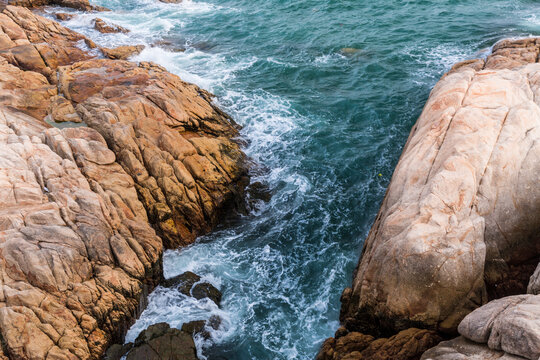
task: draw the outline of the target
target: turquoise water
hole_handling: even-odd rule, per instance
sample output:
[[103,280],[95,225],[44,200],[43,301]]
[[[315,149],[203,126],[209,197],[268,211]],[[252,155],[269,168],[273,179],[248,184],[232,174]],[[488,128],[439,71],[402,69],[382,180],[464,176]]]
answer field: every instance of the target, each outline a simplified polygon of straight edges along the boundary
[[225,320],[209,341],[197,340],[200,355],[212,359],[309,359],[314,357],[322,341],[337,329],[340,293],[350,282],[364,239],[375,216],[408,133],[436,81],[454,62],[487,54],[491,45],[503,37],[540,34],[539,4],[534,1],[436,0],[317,0],[225,0],[185,1],[181,4],[163,4],[155,0],[100,0],[94,2],[114,10],[98,16],[131,29],[128,35],[102,35],[91,29],[91,19],[96,15],[87,14],[64,24],[90,36],[104,46],[140,43],[150,45],[165,37],[175,47],[184,47],[186,52],[173,52],[164,48],[150,46],[135,60],[151,60],[216,94],[216,101],[244,127],[242,134],[248,143],[246,151],[261,167],[255,171],[254,180],[266,182],[273,191],[273,199],[205,237],[189,248],[167,252],[165,259],[166,277],[189,270],[197,272],[220,288],[225,296],[221,310],[208,301],[194,301],[174,292],[159,288],[151,295],[149,307],[127,335],[128,342],[152,322],[167,321],[178,328],[185,322],[218,314]]

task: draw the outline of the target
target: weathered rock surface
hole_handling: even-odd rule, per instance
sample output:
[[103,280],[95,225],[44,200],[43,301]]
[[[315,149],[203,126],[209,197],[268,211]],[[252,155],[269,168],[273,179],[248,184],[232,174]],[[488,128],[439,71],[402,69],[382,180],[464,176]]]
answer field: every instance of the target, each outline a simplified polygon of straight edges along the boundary
[[540,295],[516,295],[492,301],[474,311],[465,317],[458,327],[459,333],[466,338],[475,342],[487,344],[490,349],[503,351],[507,353],[534,360],[540,359]]
[[121,46],[114,48],[103,48],[101,49],[104,55],[109,58],[112,59],[125,60],[132,56],[140,54],[144,50],[145,46],[143,45],[124,45],[126,46]]
[[46,129],[43,123],[22,113],[0,108],[0,184],[2,196],[0,208],[0,265],[2,293],[0,300],[0,330],[8,356],[20,359],[55,357],[59,359],[92,358],[103,352],[110,341],[121,337],[123,328],[129,324],[147,290],[155,286],[161,276],[160,264],[162,243],[148,223],[146,213],[137,196],[134,182],[116,162],[114,153],[108,149],[105,140],[94,130],[88,128],[68,129]]
[[125,28],[118,25],[112,24],[108,24],[103,20],[97,17],[94,21],[94,28],[100,32],[103,33],[127,33],[130,31],[129,30]]
[[[0,358],[29,359],[98,359],[112,342],[120,342],[127,328],[144,305],[146,293],[162,279],[161,260],[163,245],[171,247],[187,244],[217,224],[222,213],[240,204],[247,178],[243,154],[232,138],[238,134],[236,124],[211,103],[211,95],[195,86],[184,82],[155,64],[93,59],[97,56],[85,46],[96,47],[90,40],[24,8],[9,5],[0,12],[0,220],[0,333],[2,340]],[[59,129],[47,125],[54,122],[81,123],[82,127]],[[43,5],[29,1],[27,6]]]
[[[53,21],[34,14],[28,9],[15,6],[7,6],[0,14],[0,57],[4,58],[11,64],[23,71],[31,71],[43,74],[52,85],[56,84],[56,71],[59,66],[67,65],[79,61],[94,58],[94,55],[82,49],[82,45],[93,48],[97,46],[92,41],[81,35],[65,28]],[[26,86],[22,85],[23,91]],[[23,105],[21,109],[25,110]]]
[[473,342],[462,337],[461,337],[448,341],[442,342],[437,346],[429,350],[422,355],[421,360],[524,360],[525,358],[490,349],[487,346]]
[[496,45],[487,60],[473,60],[458,64],[436,85],[405,146],[377,218],[365,243],[361,259],[355,273],[352,287],[343,291],[341,321],[349,331],[358,331],[377,336],[388,336],[411,327],[425,328],[453,334],[464,317],[472,311],[492,299],[525,292],[540,256],[540,140],[540,66],[537,62],[540,45],[538,38],[515,41],[504,41]]
[[410,328],[399,333],[389,338],[384,338],[376,339],[372,336],[363,334],[356,332],[350,332],[345,335],[339,336],[339,329],[336,338],[330,338],[325,341],[316,359],[317,360],[399,360],[418,359],[424,351],[428,350],[441,341],[441,338],[433,331]]
[[94,6],[89,3],[89,0],[7,0],[7,4],[11,5],[23,7],[32,8],[40,7],[50,5],[56,5],[75,9],[85,11],[108,11],[108,9],[100,6]]
[[236,200],[240,198],[247,180],[243,154],[236,143],[229,139],[237,134],[237,129],[228,117],[211,103],[211,95],[198,87],[184,82],[155,64],[143,63],[139,65],[124,61],[102,60],[92,60],[61,68],[59,74],[59,89],[64,96],[75,104],[77,111],[85,123],[102,134],[117,157],[118,161],[135,181],[137,189],[153,223],[169,248],[189,244],[198,236],[210,230],[218,222],[221,212],[235,205]]
[[135,341],[132,349],[127,354],[126,360],[197,360],[196,348],[191,334],[178,329],[170,328],[168,324],[164,323],[160,323],[151,326],[140,334]]

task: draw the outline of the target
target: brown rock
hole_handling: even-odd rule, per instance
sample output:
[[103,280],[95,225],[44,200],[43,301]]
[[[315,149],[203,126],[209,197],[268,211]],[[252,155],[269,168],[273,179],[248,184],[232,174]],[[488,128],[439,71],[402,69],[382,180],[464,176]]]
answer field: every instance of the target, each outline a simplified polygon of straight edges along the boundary
[[130,31],[129,30],[123,27],[113,24],[108,24],[100,18],[96,18],[94,21],[94,28],[100,32],[103,33],[127,33]]
[[[0,14],[0,220],[0,333],[3,345],[0,358],[35,359],[98,359],[111,343],[118,342],[139,311],[145,296],[161,279],[162,242],[151,226],[152,222],[170,248],[186,244],[216,225],[222,212],[235,206],[247,182],[243,153],[230,138],[237,135],[237,128],[228,116],[211,104],[211,94],[181,80],[155,64],[107,60],[87,60],[95,56],[81,48],[82,44],[95,47],[88,39],[21,7],[7,6]],[[44,119],[63,122],[86,121],[89,127],[50,129]],[[188,338],[181,341],[189,349]]]
[[198,236],[208,231],[216,224],[222,211],[232,206],[242,193],[246,183],[244,157],[237,144],[228,139],[237,134],[236,125],[224,114],[211,103],[211,95],[196,86],[185,83],[159,66],[148,63],[135,64],[123,61],[95,60],[75,64],[60,70],[60,89],[63,95],[74,103],[79,114],[85,123],[102,134],[122,165],[134,179],[140,196],[150,216],[151,221],[155,223],[167,247],[189,244]]
[[[516,41],[502,41],[496,45],[487,60],[471,60],[457,64],[436,85],[405,146],[377,218],[365,243],[361,259],[355,273],[352,287],[343,291],[341,320],[348,331],[358,331],[378,336],[388,336],[408,328],[421,327],[456,334],[457,326],[467,314],[493,298],[525,292],[537,265],[540,254],[540,242],[538,237],[540,204],[539,169],[540,145],[540,112],[537,94],[540,90],[539,39],[529,38]],[[382,353],[381,347],[372,355],[372,359]]]
[[138,45],[134,46],[130,45],[120,46],[112,49],[106,48],[102,48],[102,51],[105,56],[111,59],[125,60],[132,56],[140,54],[144,50],[145,46],[143,45]]
[[356,332],[351,332],[346,335],[336,339],[332,338],[325,341],[316,359],[321,360],[410,360],[419,359],[422,353],[431,348],[442,340],[435,332],[431,331],[412,328],[401,332],[390,338],[386,338],[376,339],[372,336],[363,334]]
[[56,69],[60,66],[95,57],[79,47],[81,41],[92,47],[96,47],[91,41],[83,36],[65,28],[53,21],[34,14],[30,10],[15,6],[7,6],[0,14],[0,56],[22,70],[34,71],[46,76],[51,84],[56,84]]
[[[97,358],[112,339],[120,337],[122,329],[131,321],[142,296],[158,282],[160,276],[161,242],[146,221],[146,215],[137,197],[134,184],[120,166],[114,162],[114,156],[106,147],[105,141],[96,131],[86,128],[60,130],[56,129],[45,129],[41,122],[24,114],[0,108],[0,151],[0,186],[4,195],[0,201],[0,267],[3,288],[0,309],[0,330],[5,348],[12,359],[44,358],[47,353],[61,359],[71,359],[75,356],[84,359]],[[107,181],[102,181],[99,176],[107,176]]]
[[86,11],[108,11],[108,9],[103,7],[90,5],[89,0],[7,0],[7,3],[10,5],[32,8],[50,5],[57,5],[72,8],[79,10]]
[[75,14],[65,13],[55,13],[55,18],[58,20],[65,21],[73,19],[76,15]]
[[170,328],[168,324],[164,323],[160,323],[151,326],[140,334],[136,340],[133,347],[127,355],[127,360],[160,360],[164,359],[175,360],[197,360],[196,348],[192,336],[186,332],[176,329]]

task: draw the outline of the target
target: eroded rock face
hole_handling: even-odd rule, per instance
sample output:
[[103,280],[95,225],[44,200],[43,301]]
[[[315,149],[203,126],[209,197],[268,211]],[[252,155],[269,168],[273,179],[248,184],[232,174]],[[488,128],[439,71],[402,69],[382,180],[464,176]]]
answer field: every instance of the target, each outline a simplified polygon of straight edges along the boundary
[[33,8],[50,5],[55,5],[62,6],[84,11],[107,11],[108,9],[98,6],[94,6],[89,3],[89,0],[7,0],[8,4],[22,7]]
[[401,360],[418,359],[424,351],[428,350],[441,341],[441,337],[433,331],[410,328],[399,333],[389,338],[384,338],[376,339],[372,336],[356,332],[352,332],[344,334],[337,333],[335,338],[330,338],[325,341],[316,359],[317,360]]
[[196,237],[210,230],[218,222],[222,210],[234,205],[234,201],[239,198],[247,181],[243,154],[236,143],[229,139],[237,134],[237,128],[228,117],[211,103],[211,95],[198,87],[184,82],[155,64],[143,63],[139,65],[124,61],[94,60],[79,63],[60,69],[59,84],[60,92],[76,105],[77,111],[86,124],[100,133],[117,156],[117,160],[134,180],[142,201],[166,246],[170,248],[191,243]]
[[[370,323],[391,332],[413,325],[453,332],[464,316],[488,300],[488,292],[504,284],[514,267],[523,271],[533,265],[521,283],[509,286],[522,288],[506,290],[522,292],[538,260],[540,252],[539,232],[540,190],[539,184],[540,162],[540,110],[537,96],[540,77],[540,65],[535,63],[515,69],[515,59],[509,58],[504,69],[502,59],[497,59],[497,69],[478,70],[471,66],[462,66],[445,76],[434,88],[422,114],[413,130],[398,164],[379,214],[366,242],[351,290],[344,291],[342,317],[347,327],[371,330]],[[495,61],[488,58],[487,66]],[[503,52],[501,47],[493,56]]]
[[[136,64],[125,61],[93,60],[97,55],[88,49],[91,41],[23,8],[7,5],[0,14],[0,225],[0,332],[3,340],[0,358],[33,359],[99,359],[110,343],[119,342],[144,304],[146,295],[162,278],[161,257],[164,244],[170,247],[187,244],[216,224],[221,214],[239,202],[247,179],[244,156],[232,138],[237,135],[237,125],[211,103],[211,95],[195,86],[184,82],[157,65],[146,63]],[[58,129],[47,124],[61,122],[82,127]]]
[[97,358],[112,339],[122,337],[122,329],[129,324],[147,290],[155,285],[161,277],[161,263],[162,243],[148,223],[144,208],[138,199],[134,182],[115,161],[114,153],[108,149],[102,136],[94,130],[86,128],[60,130],[47,128],[39,121],[24,114],[0,108],[0,184],[2,196],[0,208],[0,270],[2,274],[2,292],[0,312],[0,331],[9,356],[21,359],[55,357],[60,359]]
[[96,56],[83,49],[86,47],[94,48],[96,46],[92,41],[81,35],[65,28],[54,21],[47,19],[33,13],[28,9],[16,6],[7,6],[0,14],[0,57],[4,58],[11,64],[24,71],[31,71],[43,74],[52,85],[56,84],[56,71],[59,66],[71,64],[78,61],[94,58]]
[[495,45],[493,54],[486,60],[473,60],[458,64],[436,85],[405,146],[377,218],[365,243],[361,259],[355,273],[352,287],[343,291],[341,321],[349,331],[358,331],[377,336],[388,336],[413,326],[453,334],[462,319],[473,310],[492,299],[525,292],[540,256],[540,161],[540,66],[537,62],[540,41],[534,38],[512,42],[505,41]]
[[437,346],[429,350],[422,355],[421,360],[524,360],[525,358],[490,349],[487,346],[473,342],[462,337],[461,337],[448,341],[442,342]]
[[477,309],[465,317],[458,327],[459,333],[466,338],[475,342],[487,344],[490,349],[502,351],[511,354],[534,360],[540,359],[540,295],[517,295],[495,300]]

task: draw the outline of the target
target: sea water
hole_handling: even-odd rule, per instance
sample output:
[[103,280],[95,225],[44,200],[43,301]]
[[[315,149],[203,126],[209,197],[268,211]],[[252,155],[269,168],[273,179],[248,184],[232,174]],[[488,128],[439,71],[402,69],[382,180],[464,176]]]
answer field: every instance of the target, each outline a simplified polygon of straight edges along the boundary
[[[437,79],[457,61],[485,56],[498,39],[540,34],[540,4],[531,0],[185,0],[180,4],[167,4],[154,0],[96,0],[92,2],[114,10],[97,14],[84,14],[63,24],[91,37],[102,46],[143,44],[148,47],[133,60],[157,62],[176,74],[216,94],[216,102],[243,126],[242,136],[246,143],[245,152],[260,166],[253,171],[253,180],[267,184],[273,194],[269,203],[258,203],[249,214],[236,217],[187,248],[167,251],[163,260],[166,278],[188,271],[195,272],[224,292],[221,309],[207,299],[198,301],[159,286],[150,296],[148,307],[128,333],[125,341],[131,341],[150,324],[165,321],[178,328],[186,322],[218,315],[224,320],[210,340],[197,339],[199,355],[210,359],[313,359],[324,339],[332,335],[338,326],[340,292],[349,285],[365,238],[376,214],[406,138]],[[132,30],[127,34],[100,34],[92,29],[92,20],[97,16]]]

